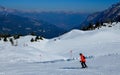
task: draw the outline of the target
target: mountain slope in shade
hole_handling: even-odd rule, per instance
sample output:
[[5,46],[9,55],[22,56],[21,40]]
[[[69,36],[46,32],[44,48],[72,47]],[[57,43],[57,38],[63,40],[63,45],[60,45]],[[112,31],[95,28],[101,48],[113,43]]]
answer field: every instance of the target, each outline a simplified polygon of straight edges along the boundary
[[51,24],[55,25],[55,26],[65,30],[69,31],[75,28],[78,29],[80,24],[86,19],[89,14],[90,13],[86,13],[74,12],[63,12],[65,11],[57,12],[58,11],[54,12],[44,12],[30,11],[24,11],[13,9],[8,9],[2,6],[0,6],[2,12],[3,10],[5,12],[6,11],[15,15],[22,16],[23,17],[34,18],[38,20],[42,20]]
[[68,30],[68,31],[76,27],[84,21],[88,15],[87,13],[79,13],[65,12],[36,12],[32,13],[28,12],[30,13],[25,13],[22,15],[29,17],[35,18],[39,20],[42,20],[55,25],[60,28],[65,29],[63,30]]
[[87,17],[87,19],[81,24],[83,25],[91,23],[101,22],[105,22],[108,21],[106,22],[111,21],[120,21],[120,2],[116,3],[118,4],[113,4],[112,6],[105,10],[101,12],[97,12],[92,14]]
[[19,11],[7,9],[3,7],[0,7],[0,33],[15,34],[20,34],[24,35],[32,33],[35,33],[36,35],[40,35],[46,38],[52,38],[60,35],[66,32],[66,31],[54,25],[44,21],[35,19],[36,18],[32,18],[21,16],[14,13],[16,13]]

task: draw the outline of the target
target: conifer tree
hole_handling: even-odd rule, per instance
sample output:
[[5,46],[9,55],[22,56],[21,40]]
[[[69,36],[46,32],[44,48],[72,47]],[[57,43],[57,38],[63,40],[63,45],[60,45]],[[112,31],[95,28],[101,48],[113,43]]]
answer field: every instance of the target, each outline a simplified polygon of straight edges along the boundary
[[9,39],[9,40],[12,45],[14,45],[14,42],[12,38]]
[[5,42],[9,41],[7,39],[7,37],[4,37],[3,41]]
[[33,38],[29,41],[34,42],[34,39]]

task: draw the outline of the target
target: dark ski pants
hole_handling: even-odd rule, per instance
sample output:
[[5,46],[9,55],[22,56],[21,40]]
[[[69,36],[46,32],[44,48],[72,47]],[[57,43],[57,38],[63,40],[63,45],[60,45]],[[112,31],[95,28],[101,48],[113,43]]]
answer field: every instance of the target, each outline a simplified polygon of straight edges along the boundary
[[86,68],[87,66],[85,62],[81,62],[82,68]]

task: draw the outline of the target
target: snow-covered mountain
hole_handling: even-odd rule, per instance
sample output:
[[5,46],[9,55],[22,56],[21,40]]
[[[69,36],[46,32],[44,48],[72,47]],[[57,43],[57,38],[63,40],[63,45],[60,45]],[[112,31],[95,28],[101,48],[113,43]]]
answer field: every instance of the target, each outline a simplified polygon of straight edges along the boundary
[[[15,40],[18,42],[18,46],[14,47],[15,46],[11,46],[11,44],[7,42],[0,41],[1,46],[0,47],[2,53],[0,55],[1,56],[0,58],[5,60],[9,57],[11,57],[11,60],[10,58],[7,60],[11,61],[21,61],[26,60],[35,61],[39,61],[60,59],[69,58],[71,49],[73,52],[73,57],[76,58],[77,58],[79,53],[85,53],[87,57],[88,56],[98,56],[111,54],[116,53],[120,53],[119,49],[120,39],[120,23],[114,24],[116,23],[113,23],[113,27],[104,27],[99,30],[97,29],[93,31],[87,31],[73,30],[68,33],[65,34],[59,37],[58,37],[51,39],[46,39],[36,42],[30,42],[32,36],[27,36],[19,38],[21,39]],[[24,47],[25,44],[27,44],[28,45]],[[109,26],[109,24],[105,24],[108,26]],[[40,54],[41,56],[41,57],[39,56]],[[35,38],[34,36],[33,38]],[[61,58],[58,58],[59,57]]]
[[[119,75],[120,73],[119,69],[120,63],[119,57],[120,57],[120,32],[120,23],[113,23],[112,26],[114,27],[109,27],[110,24],[104,24],[108,27],[102,27],[101,29],[97,29],[93,31],[87,31],[73,30],[59,37],[58,37],[51,39],[46,39],[40,40],[36,42],[30,42],[31,37],[32,38],[35,38],[35,36],[30,36],[30,35],[22,37],[19,37],[21,38],[14,41],[14,42],[18,44],[18,46],[13,46],[9,43],[11,42],[3,42],[1,39],[0,44],[0,67],[2,67],[0,70],[0,74],[5,75],[33,75],[37,74],[41,75],[57,75],[55,74],[62,75],[68,74],[71,75],[75,74],[88,75],[112,75],[117,74]],[[88,69],[80,69],[79,57],[79,53],[83,53],[86,57],[88,57],[87,61]]]

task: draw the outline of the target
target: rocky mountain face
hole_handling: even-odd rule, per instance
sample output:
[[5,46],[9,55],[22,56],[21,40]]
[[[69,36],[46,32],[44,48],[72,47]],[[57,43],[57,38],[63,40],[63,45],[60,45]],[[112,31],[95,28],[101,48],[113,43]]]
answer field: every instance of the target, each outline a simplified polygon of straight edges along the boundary
[[83,25],[91,23],[102,22],[115,21],[120,21],[120,2],[116,3],[118,4],[113,4],[112,6],[105,10],[101,12],[97,12],[92,14],[87,17],[87,19],[81,24]]

